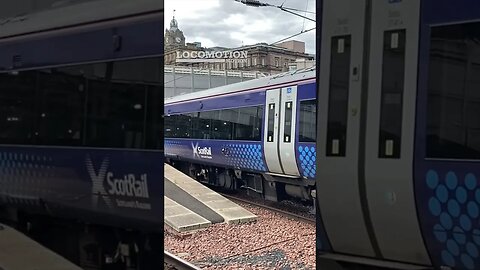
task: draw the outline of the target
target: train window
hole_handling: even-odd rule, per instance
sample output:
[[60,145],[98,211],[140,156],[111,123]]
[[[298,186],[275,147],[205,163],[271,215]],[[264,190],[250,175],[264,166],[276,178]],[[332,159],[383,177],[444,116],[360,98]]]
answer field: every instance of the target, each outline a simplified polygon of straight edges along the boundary
[[285,103],[285,112],[284,131],[284,142],[287,143],[291,143],[292,141],[292,117],[293,103],[290,101]]
[[35,133],[36,144],[47,145],[59,145],[78,146],[83,144],[82,140],[84,132],[83,122],[84,116],[84,106],[86,95],[85,91],[86,81],[83,75],[71,69],[64,70],[60,68],[58,69],[41,70],[36,72],[37,78],[37,104],[38,112]]
[[348,122],[348,106],[349,88],[351,48],[351,36],[332,37],[331,55],[329,92],[327,132],[327,139],[326,152],[327,156],[345,156],[346,152],[347,120]]
[[0,143],[5,144],[32,144],[34,141],[34,125],[36,122],[36,114],[35,110],[36,102],[36,94],[35,87],[37,78],[35,72],[18,72],[13,73],[0,73],[0,80]]
[[204,111],[206,112],[202,112],[198,113],[197,126],[198,127],[197,134],[196,138],[201,139],[211,139],[212,131],[212,121],[214,114],[214,112],[210,111]]
[[433,27],[431,33],[430,55],[428,89],[427,135],[426,156],[430,158],[469,159],[480,159],[480,79],[480,31],[480,22],[455,25]]
[[272,103],[268,105],[268,115],[267,138],[267,142],[273,142],[274,140],[274,130],[275,112],[275,103]]
[[212,138],[218,140],[231,140],[232,138],[232,133],[233,125],[231,117],[232,116],[230,111],[226,110],[220,110],[215,112],[213,123],[213,134]]
[[263,105],[261,106],[257,106],[256,109],[256,115],[254,127],[254,138],[252,138],[256,141],[261,141],[262,135],[262,129],[264,122],[264,109]]
[[161,105],[155,100],[149,100],[149,92],[156,92],[155,96],[159,97],[160,93],[159,78],[160,72],[158,59],[139,59],[126,61],[95,64],[84,67],[80,70],[89,80],[87,108],[86,146],[122,148],[146,148],[149,140],[151,148],[162,148],[160,141],[161,135],[160,122],[162,124],[161,111],[156,108]]
[[381,106],[379,140],[379,152],[378,154],[380,158],[400,158],[401,150],[401,142],[403,102],[405,63],[405,49],[406,41],[405,30],[394,30],[384,32],[384,43],[383,60]]
[[175,125],[176,115],[165,115],[164,120],[164,134],[165,138],[175,138],[175,129],[176,129]]
[[260,139],[260,128],[258,119],[261,118],[260,111],[259,107],[255,106],[256,107],[245,107],[239,109],[239,117],[237,122],[235,126],[235,133],[234,140],[238,140],[259,141]]
[[299,142],[316,142],[316,100],[306,100],[300,102],[299,119]]
[[165,137],[170,138],[188,138],[203,139],[226,140],[236,140],[261,141],[261,127],[263,123],[263,106],[257,106],[253,107],[249,107],[190,113],[188,114],[167,116],[165,119],[166,124],[165,131]]
[[161,58],[148,59],[140,59],[117,62],[101,63],[6,73],[0,74],[0,123],[2,127],[0,134],[0,143],[13,144],[103,147],[114,148],[140,148],[163,149],[162,123],[163,93],[160,85],[161,77]]
[[[191,136],[191,128],[192,119],[191,115],[187,114],[183,115],[174,115],[172,120],[171,121],[173,122],[171,127],[172,131],[171,136],[175,138],[190,138]],[[164,137],[169,137],[166,132]]]

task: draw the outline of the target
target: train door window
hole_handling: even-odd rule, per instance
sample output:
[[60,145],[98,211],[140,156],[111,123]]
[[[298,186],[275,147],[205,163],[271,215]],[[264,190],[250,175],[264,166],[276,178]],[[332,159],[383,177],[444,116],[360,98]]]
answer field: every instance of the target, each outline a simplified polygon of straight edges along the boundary
[[433,27],[431,33],[430,55],[428,89],[427,136],[426,157],[431,158],[468,159],[480,159],[480,79],[480,41],[479,22]]
[[316,100],[306,100],[300,102],[299,119],[299,142],[316,142]]
[[274,140],[274,130],[275,112],[275,103],[272,103],[268,104],[268,115],[267,138],[267,142],[273,142]]
[[36,99],[36,73],[31,71],[23,72],[0,73],[0,144],[32,144],[34,137],[34,124],[36,121],[36,108],[37,104]]
[[378,154],[380,158],[400,158],[401,150],[401,142],[403,102],[405,63],[405,51],[406,41],[405,30],[394,30],[384,32],[384,42],[382,76],[381,103],[380,125],[379,138],[379,152]]
[[291,143],[292,141],[292,120],[293,102],[291,101],[289,101],[285,103],[285,111],[284,130],[284,142],[287,143]]
[[329,94],[328,109],[327,132],[326,156],[345,156],[346,152],[347,123],[348,119],[348,108],[349,86],[350,70],[351,48],[351,36],[332,37],[330,72]]

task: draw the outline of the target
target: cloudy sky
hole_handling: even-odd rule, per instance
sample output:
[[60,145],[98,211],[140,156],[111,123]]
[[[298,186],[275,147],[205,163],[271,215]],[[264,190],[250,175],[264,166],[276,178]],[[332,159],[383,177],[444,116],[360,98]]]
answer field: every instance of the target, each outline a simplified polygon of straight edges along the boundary
[[[201,42],[204,47],[222,46],[227,47],[235,47],[263,42],[270,44],[305,30],[315,27],[315,23],[273,7],[250,7],[233,0],[165,0],[165,27],[168,28],[175,9],[175,17],[186,38],[186,42]],[[262,0],[261,2],[277,5],[284,3],[284,7],[288,7],[315,12],[315,0]],[[306,43],[306,52],[315,54],[315,30],[292,38]],[[300,13],[314,19],[315,15],[310,13]]]

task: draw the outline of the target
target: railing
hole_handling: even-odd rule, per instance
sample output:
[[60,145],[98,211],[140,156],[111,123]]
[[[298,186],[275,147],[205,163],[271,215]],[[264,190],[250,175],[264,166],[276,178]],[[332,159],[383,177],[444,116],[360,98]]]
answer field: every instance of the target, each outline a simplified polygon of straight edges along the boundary
[[217,70],[207,69],[192,67],[174,66],[170,65],[166,65],[164,68],[164,73],[187,74],[201,75],[220,76],[246,78],[259,78],[264,77],[269,75],[256,71],[245,71],[223,70]]

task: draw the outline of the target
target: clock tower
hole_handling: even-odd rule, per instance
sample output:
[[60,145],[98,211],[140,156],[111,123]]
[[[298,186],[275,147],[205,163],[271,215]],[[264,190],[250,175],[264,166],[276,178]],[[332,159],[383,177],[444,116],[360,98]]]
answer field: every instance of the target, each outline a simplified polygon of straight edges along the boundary
[[165,50],[168,50],[180,47],[184,47],[185,45],[185,38],[183,33],[178,27],[178,23],[174,15],[170,23],[170,28],[166,29],[164,43],[165,41]]

